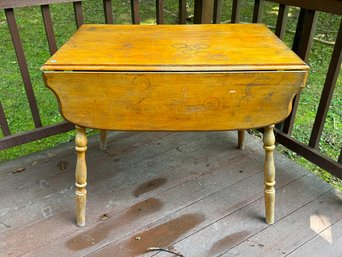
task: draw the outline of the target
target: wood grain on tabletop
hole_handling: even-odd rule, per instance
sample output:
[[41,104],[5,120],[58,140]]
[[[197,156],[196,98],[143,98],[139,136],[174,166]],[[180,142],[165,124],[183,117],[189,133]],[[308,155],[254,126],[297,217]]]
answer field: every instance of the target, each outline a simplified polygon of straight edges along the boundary
[[297,56],[263,24],[203,24],[200,25],[83,25],[59,51],[49,59],[43,67],[43,71],[54,70],[137,70],[156,71],[179,70],[183,71],[188,70],[200,71],[207,70],[253,70],[308,69],[307,65]]

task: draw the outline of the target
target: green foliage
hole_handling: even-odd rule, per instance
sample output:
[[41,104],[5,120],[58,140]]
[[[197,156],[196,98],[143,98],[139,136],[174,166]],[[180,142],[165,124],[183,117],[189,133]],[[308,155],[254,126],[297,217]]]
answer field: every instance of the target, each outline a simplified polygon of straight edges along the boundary
[[[336,37],[340,20],[338,16],[320,12],[315,37],[321,41],[314,40],[309,62],[311,68],[307,86],[303,91],[293,133],[294,137],[304,143],[308,143],[318,104],[331,56],[333,46],[321,42],[323,41],[334,41]],[[54,124],[63,120],[58,110],[58,105],[54,96],[43,84],[39,68],[49,58],[49,52],[43,25],[40,8],[36,7],[15,9],[18,24],[23,44],[31,78],[43,125]],[[7,25],[3,10],[0,14],[0,100],[4,107],[12,134],[29,130],[34,128],[29,107]],[[320,144],[320,150],[333,159],[337,160],[342,144],[342,119],[341,76],[339,76],[335,93],[328,114]],[[51,6],[51,11],[57,43],[59,47],[73,34],[76,29],[72,4],[56,4]],[[72,140],[74,133],[69,132],[6,150],[0,152],[0,162],[16,158],[34,152],[46,149],[68,141]],[[84,0],[83,5],[85,16],[85,23],[104,23],[103,6],[101,0]],[[113,1],[114,22],[118,24],[131,23],[130,6],[130,1]],[[302,165],[318,174],[324,179],[334,184],[341,189],[342,185],[323,170],[303,159],[296,156],[288,150],[284,150],[288,155]],[[155,24],[155,0],[143,0],[140,6],[140,12],[142,23],[149,24]],[[298,8],[290,8],[285,42],[291,47],[299,12]],[[278,8],[277,4],[266,2],[262,21],[274,29],[276,22]],[[178,15],[178,1],[169,0],[165,2],[165,23],[176,23]],[[241,22],[251,22],[254,1],[246,0],[241,3]],[[231,13],[231,0],[224,0],[221,21],[226,23],[230,21]],[[188,1],[188,16],[193,15],[193,1]]]

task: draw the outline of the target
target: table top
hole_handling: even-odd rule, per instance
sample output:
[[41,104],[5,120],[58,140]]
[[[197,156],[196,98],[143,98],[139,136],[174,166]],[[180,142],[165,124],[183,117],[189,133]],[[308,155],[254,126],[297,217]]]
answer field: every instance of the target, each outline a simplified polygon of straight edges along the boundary
[[199,25],[84,25],[42,66],[42,71],[180,71],[224,71],[283,70],[307,70],[308,66],[263,24],[203,24]]

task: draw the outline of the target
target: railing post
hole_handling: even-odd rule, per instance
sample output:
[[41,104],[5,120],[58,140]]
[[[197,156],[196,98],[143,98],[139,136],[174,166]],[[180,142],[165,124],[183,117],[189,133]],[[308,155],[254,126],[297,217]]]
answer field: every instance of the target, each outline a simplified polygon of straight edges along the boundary
[[197,24],[201,24],[205,23],[207,24],[212,23],[213,8],[214,0],[195,0],[194,3],[194,23]]
[[139,1],[137,0],[131,0],[131,7],[132,23],[135,24],[140,24],[140,20],[139,5]]
[[164,1],[162,0],[157,0],[156,3],[156,10],[157,24],[164,24]]
[[308,62],[309,54],[311,47],[315,30],[318,16],[318,12],[313,10],[307,10],[301,9],[298,23],[295,36],[294,44],[292,48],[292,50],[296,52],[299,57],[305,61]]
[[2,103],[0,101],[0,126],[4,136],[9,136],[11,134],[10,131],[6,117],[5,113],[3,109]]
[[[307,62],[308,60],[314,34],[316,24],[318,16],[318,12],[311,10],[307,10],[301,9],[298,21],[297,26],[295,37],[292,49],[302,59]],[[297,94],[294,99],[292,106],[292,110],[288,118],[284,121],[282,131],[285,133],[291,135],[292,131],[299,102],[300,94]]]
[[324,86],[320,99],[320,101],[312,131],[309,142],[309,146],[314,148],[318,148],[320,140],[324,125],[330,105],[337,80],[340,71],[342,55],[342,18],[339,29],[339,31],[336,40],[335,46],[332,55],[328,70]]
[[51,17],[49,5],[42,5],[41,8],[41,10],[43,18],[44,25],[48,42],[50,53],[52,55],[57,51],[57,47],[54,33],[52,20]]
[[84,21],[82,6],[82,2],[80,1],[76,2],[73,2],[74,12],[76,21],[76,25],[78,29],[83,23]]
[[179,5],[178,22],[180,24],[186,24],[187,15],[186,4],[186,0],[179,0]]
[[5,9],[5,13],[10,32],[12,40],[16,54],[19,66],[23,81],[25,89],[32,115],[35,126],[37,128],[42,126],[39,113],[37,104],[32,85],[25,56],[22,44],[19,33],[19,30],[16,21],[14,11],[13,9]]
[[213,23],[218,24],[216,23],[220,23],[221,19],[222,2],[222,0],[215,0],[214,3],[213,19]]
[[288,18],[288,11],[289,7],[288,5],[280,4],[278,13],[277,22],[276,26],[275,33],[279,38],[283,40],[284,38],[285,33],[286,29],[286,25]]
[[110,0],[103,0],[103,4],[105,17],[105,23],[108,24],[113,24],[113,16],[112,5],[112,1]]
[[241,0],[233,0],[232,6],[231,23],[239,23],[240,21],[240,14],[241,4]]
[[253,23],[260,23],[262,20],[262,16],[264,1],[262,0],[255,0],[253,13],[252,22]]

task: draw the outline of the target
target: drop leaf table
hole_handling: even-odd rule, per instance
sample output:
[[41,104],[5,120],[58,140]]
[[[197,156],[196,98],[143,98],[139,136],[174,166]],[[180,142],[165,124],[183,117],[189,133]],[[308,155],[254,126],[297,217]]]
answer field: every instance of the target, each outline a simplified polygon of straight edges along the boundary
[[41,68],[46,86],[54,92],[59,102],[60,110],[65,119],[76,124],[76,149],[77,153],[76,176],[76,220],[78,226],[83,226],[85,222],[87,172],[85,154],[87,147],[85,128],[95,128],[101,131],[102,148],[105,148],[106,130],[141,131],[214,131],[239,130],[239,144],[242,148],[243,130],[254,128],[264,128],[265,163],[264,168],[266,222],[270,224],[274,223],[275,183],[275,172],[273,154],[275,143],[273,125],[285,119],[291,111],[293,97],[304,87],[309,67],[263,24],[203,24],[194,25],[83,25]]

